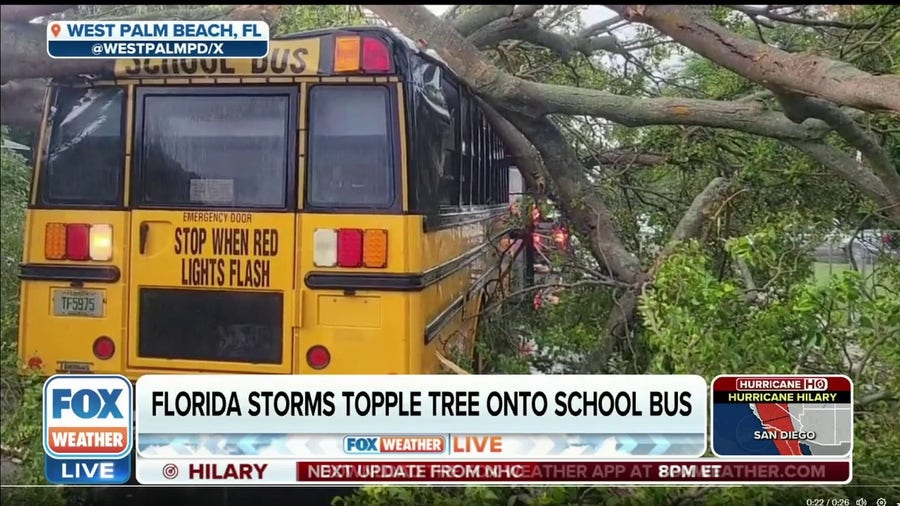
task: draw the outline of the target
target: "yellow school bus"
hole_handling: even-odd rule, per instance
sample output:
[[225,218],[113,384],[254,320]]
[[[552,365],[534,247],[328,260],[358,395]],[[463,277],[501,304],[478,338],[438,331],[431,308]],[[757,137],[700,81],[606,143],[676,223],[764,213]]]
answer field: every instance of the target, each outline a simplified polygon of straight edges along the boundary
[[400,374],[438,372],[441,356],[471,352],[483,295],[506,284],[520,248],[509,239],[508,159],[502,142],[485,119],[482,104],[446,65],[399,34],[386,29],[369,27],[313,31],[273,40],[266,58],[237,60],[120,60],[103,76],[54,83],[48,94],[27,218],[22,280],[19,349],[25,367],[44,373],[120,373],[134,379],[145,373],[191,373]]

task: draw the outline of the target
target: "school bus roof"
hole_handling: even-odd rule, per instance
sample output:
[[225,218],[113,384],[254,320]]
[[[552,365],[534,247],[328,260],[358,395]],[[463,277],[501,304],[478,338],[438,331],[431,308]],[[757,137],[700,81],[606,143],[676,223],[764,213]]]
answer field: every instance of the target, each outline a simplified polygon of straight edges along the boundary
[[[119,79],[181,77],[273,77],[405,74],[410,65],[410,56],[416,54],[440,64],[452,73],[447,65],[432,51],[422,52],[413,41],[396,31],[384,27],[367,26],[321,29],[280,36],[270,40],[269,54],[263,59],[117,59],[112,70],[113,77]],[[365,54],[370,49],[379,54],[372,60],[378,68],[366,69],[367,61]],[[358,58],[351,58],[354,53]]]

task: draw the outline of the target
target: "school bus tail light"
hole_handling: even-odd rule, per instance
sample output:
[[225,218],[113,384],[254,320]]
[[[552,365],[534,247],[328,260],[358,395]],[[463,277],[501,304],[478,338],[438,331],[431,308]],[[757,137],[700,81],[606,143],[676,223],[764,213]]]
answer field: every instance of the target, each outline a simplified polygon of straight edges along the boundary
[[363,247],[363,231],[359,229],[339,229],[337,237],[337,258],[339,267],[358,267],[362,266]]
[[334,51],[334,72],[390,73],[391,65],[390,51],[386,42],[380,38],[364,36],[341,36],[335,38]]
[[334,58],[334,72],[353,72],[359,70],[360,50],[360,37],[336,37],[335,41]]
[[316,267],[369,268],[387,268],[388,239],[387,230],[379,229],[366,229],[344,228],[342,229],[316,229],[313,233],[313,262]]
[[68,224],[66,228],[66,255],[67,259],[76,261],[87,260],[90,258],[89,243],[90,225],[84,224]]
[[112,226],[108,224],[79,224],[47,223],[45,231],[45,258],[49,260],[96,261],[109,261],[112,257]]
[[61,223],[47,223],[45,231],[45,258],[49,260],[63,260],[66,256],[66,225]]
[[103,360],[108,360],[115,354],[115,344],[111,338],[105,336],[101,336],[96,339],[93,344],[93,352],[96,358]]
[[112,229],[111,225],[105,224],[97,224],[90,227],[90,256],[93,261],[109,261],[112,257]]
[[387,261],[387,231],[379,229],[369,229],[364,231],[363,248],[363,266],[370,268],[382,268],[386,267]]
[[306,356],[307,363],[311,368],[319,370],[323,369],[329,365],[331,359],[329,350],[323,346],[319,345],[315,345],[308,349]]
[[381,39],[370,37],[363,38],[362,62],[362,70],[366,72],[377,72],[386,73],[390,71],[391,67],[391,62],[389,49],[386,43]]

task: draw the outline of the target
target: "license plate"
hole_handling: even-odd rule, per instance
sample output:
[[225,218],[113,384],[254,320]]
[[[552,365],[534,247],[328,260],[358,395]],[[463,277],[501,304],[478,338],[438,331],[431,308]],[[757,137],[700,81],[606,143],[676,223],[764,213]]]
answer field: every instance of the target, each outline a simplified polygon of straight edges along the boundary
[[98,318],[103,316],[103,292],[96,290],[55,290],[53,294],[53,316],[76,316],[93,317]]

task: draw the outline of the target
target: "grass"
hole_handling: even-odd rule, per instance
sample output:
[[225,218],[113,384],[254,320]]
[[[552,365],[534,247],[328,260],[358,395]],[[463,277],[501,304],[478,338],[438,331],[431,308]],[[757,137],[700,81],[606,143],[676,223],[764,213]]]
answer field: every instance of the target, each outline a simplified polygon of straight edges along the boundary
[[852,269],[852,266],[848,263],[845,264],[835,263],[816,262],[813,264],[814,268],[814,277],[818,286],[824,286],[828,284],[832,275],[843,271]]

